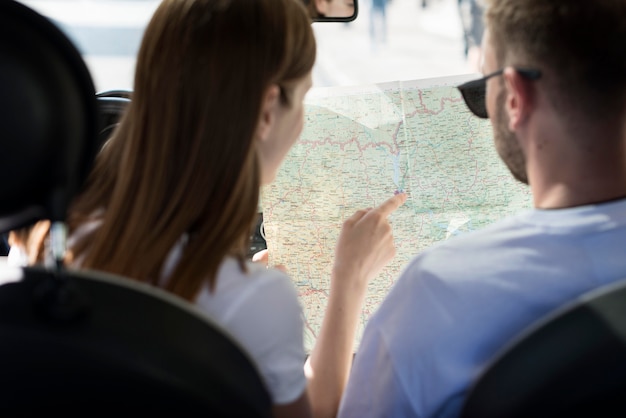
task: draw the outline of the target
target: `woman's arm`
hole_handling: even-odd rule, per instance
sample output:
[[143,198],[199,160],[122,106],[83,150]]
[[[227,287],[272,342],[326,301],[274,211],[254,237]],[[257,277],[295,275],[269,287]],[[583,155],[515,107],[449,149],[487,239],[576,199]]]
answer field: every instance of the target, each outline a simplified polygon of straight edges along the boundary
[[275,405],[273,408],[273,418],[311,418],[311,408],[306,390],[305,390],[301,396],[293,402],[289,404],[283,405]]
[[332,272],[330,295],[323,322],[314,348],[305,367],[308,380],[308,393],[315,418],[336,416],[343,391],[349,375],[353,352],[353,343],[368,284],[395,255],[392,232],[387,217],[406,201],[406,194],[400,193],[389,199],[377,208],[358,211],[344,223],[336,248],[335,260]]

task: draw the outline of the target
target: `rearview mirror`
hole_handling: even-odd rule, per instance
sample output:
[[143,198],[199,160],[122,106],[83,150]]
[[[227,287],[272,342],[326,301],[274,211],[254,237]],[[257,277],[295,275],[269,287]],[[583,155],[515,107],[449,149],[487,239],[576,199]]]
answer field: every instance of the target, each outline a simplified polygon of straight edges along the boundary
[[316,22],[327,21],[350,22],[356,19],[358,12],[358,5],[357,0],[303,0],[308,10],[311,17],[312,21]]

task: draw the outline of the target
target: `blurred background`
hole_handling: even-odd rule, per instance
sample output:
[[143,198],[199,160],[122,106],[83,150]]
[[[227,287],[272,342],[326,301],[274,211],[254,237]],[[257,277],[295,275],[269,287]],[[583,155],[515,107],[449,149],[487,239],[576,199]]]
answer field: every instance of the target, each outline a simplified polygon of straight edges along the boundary
[[[354,22],[320,22],[312,24],[318,40],[318,57],[314,73],[314,85],[320,87],[346,85],[358,85],[400,80],[410,80],[476,72],[476,66],[466,54],[466,40],[462,15],[468,23],[475,0],[359,0],[359,15]],[[75,42],[84,55],[99,91],[114,89],[131,89],[135,58],[144,28],[160,0],[21,0],[26,4],[54,20]]]
[[348,23],[332,23],[322,22],[313,24],[318,42],[318,57],[315,72],[315,86],[354,85],[391,81],[420,79],[478,72],[478,65],[480,38],[482,34],[482,7],[474,0],[359,0],[359,14],[355,21]]

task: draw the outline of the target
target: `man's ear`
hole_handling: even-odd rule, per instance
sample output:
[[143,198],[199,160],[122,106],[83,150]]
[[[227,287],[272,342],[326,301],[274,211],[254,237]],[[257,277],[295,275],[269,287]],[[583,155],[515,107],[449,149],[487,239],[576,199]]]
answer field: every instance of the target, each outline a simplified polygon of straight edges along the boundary
[[276,85],[272,85],[267,88],[263,96],[260,117],[257,125],[256,134],[257,139],[264,141],[268,139],[273,125],[276,119],[276,111],[278,110],[280,94],[280,88]]
[[505,108],[509,118],[509,129],[514,132],[524,123],[529,116],[534,104],[533,101],[533,89],[532,82],[523,77],[520,73],[513,68],[510,67],[505,70],[503,75],[505,82],[506,93]]

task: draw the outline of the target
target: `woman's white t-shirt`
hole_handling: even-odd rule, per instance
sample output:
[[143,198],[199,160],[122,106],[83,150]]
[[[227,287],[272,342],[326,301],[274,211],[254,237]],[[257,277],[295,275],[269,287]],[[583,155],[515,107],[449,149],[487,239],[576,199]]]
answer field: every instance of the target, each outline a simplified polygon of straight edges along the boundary
[[203,287],[196,301],[197,306],[226,331],[245,349],[256,365],[270,393],[274,404],[285,404],[293,402],[303,394],[306,386],[306,380],[303,369],[305,358],[303,343],[303,315],[294,286],[289,277],[279,270],[266,268],[258,264],[247,262],[247,272],[242,272],[237,261],[232,258],[226,258],[220,267],[214,292],[210,292],[207,285]]
[[[275,405],[288,404],[298,399],[303,393],[306,387],[306,379],[304,373],[305,356],[303,342],[303,313],[292,281],[286,274],[276,269],[269,269],[258,263],[246,262],[246,272],[242,271],[238,262],[232,257],[226,257],[218,270],[215,287],[211,293],[207,283],[202,287],[195,304],[215,322],[230,334],[251,357],[264,381]],[[186,236],[183,236],[170,252],[163,265],[161,276],[162,285],[166,282],[180,259],[186,243]]]

